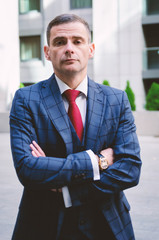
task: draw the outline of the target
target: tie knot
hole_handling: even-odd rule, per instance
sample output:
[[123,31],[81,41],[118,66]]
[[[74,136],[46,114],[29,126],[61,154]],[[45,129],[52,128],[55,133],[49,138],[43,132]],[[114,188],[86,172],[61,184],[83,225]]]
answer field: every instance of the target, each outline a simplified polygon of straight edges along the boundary
[[68,101],[69,102],[74,102],[79,94],[80,94],[80,91],[76,90],[69,89],[65,91],[64,94]]

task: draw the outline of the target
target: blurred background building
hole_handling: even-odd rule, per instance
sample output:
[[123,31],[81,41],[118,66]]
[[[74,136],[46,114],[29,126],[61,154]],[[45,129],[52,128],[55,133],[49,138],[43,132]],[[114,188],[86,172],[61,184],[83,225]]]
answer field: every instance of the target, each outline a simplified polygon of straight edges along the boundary
[[157,0],[75,0],[22,0],[16,1],[8,0],[1,5],[0,14],[1,18],[0,59],[1,68],[0,85],[0,112],[9,110],[11,101],[13,97],[15,90],[19,88],[20,82],[26,86],[48,78],[52,73],[52,64],[45,59],[43,51],[43,47],[46,43],[46,28],[49,22],[57,15],[64,13],[74,13],[86,19],[90,26],[92,33],[92,39],[96,45],[95,57],[89,61],[88,75],[95,81],[101,83],[105,80],[108,80],[111,86],[125,90],[127,80],[129,80],[131,87],[135,93],[136,105],[138,111],[144,110],[145,98],[147,92],[153,82],[159,83],[159,1]]

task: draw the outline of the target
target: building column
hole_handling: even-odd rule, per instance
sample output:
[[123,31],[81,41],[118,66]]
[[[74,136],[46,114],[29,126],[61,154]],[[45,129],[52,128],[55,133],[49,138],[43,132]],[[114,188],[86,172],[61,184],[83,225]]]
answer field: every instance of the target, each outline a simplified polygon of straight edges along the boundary
[[11,103],[15,92],[19,87],[20,82],[19,71],[19,41],[18,18],[18,1],[7,0],[7,1],[2,4],[1,3],[0,12],[1,19],[0,24],[1,33],[0,44],[0,112],[8,111],[10,108]]

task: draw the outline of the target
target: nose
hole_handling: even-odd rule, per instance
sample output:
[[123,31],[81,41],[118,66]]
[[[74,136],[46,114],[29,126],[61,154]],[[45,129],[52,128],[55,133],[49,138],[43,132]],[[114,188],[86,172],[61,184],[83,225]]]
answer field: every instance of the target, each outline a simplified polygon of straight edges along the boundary
[[66,45],[65,53],[68,54],[73,54],[74,52],[73,45],[71,41],[68,41]]

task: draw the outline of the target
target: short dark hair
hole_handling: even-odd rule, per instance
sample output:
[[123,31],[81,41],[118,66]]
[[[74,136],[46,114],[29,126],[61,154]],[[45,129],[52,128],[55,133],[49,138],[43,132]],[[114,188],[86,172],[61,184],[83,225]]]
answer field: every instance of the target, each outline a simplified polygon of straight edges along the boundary
[[89,40],[90,42],[91,40],[91,33],[89,25],[84,19],[74,14],[64,14],[60,15],[54,18],[48,25],[46,34],[47,36],[47,42],[49,46],[50,38],[50,32],[52,27],[55,26],[67,23],[74,22],[79,22],[83,24],[86,28],[88,32]]

